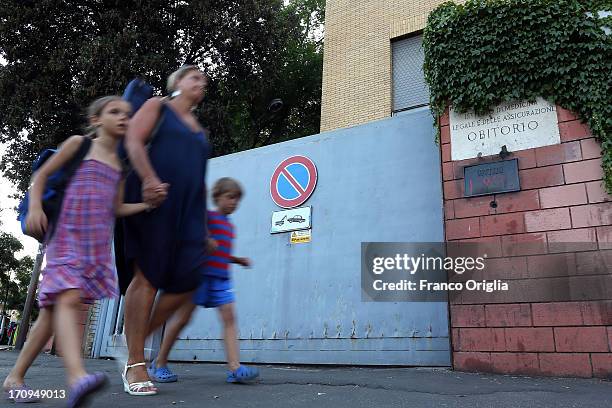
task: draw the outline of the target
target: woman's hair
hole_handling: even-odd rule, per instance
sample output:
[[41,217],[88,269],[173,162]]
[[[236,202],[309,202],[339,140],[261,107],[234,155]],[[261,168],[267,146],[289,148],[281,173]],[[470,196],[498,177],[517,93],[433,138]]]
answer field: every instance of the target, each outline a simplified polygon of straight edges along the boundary
[[[105,108],[110,102],[119,101],[124,101],[120,96],[111,95],[99,98],[93,101],[89,106],[87,110],[87,114],[88,120],[96,116],[100,116]],[[96,127],[91,124],[89,124],[86,129],[87,136],[91,137],[95,137]]]
[[[194,65],[189,65],[187,64],[182,66],[171,74],[167,80],[167,90],[170,94],[176,90],[176,84],[190,72],[193,71],[197,71],[202,72],[201,69]],[[204,74],[207,79],[208,79],[208,75]]]
[[213,187],[212,192],[213,202],[216,204],[219,197],[224,194],[230,192],[234,192],[238,194],[239,198],[241,198],[243,194],[243,191],[239,183],[235,180],[231,178],[227,177],[223,177],[216,181]]

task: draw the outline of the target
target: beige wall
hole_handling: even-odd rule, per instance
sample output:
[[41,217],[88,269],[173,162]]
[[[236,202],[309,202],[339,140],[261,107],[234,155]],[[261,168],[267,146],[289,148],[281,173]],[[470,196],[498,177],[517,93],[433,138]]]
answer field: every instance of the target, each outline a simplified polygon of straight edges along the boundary
[[432,0],[328,0],[326,6],[326,15],[322,96],[321,131],[351,126],[391,116],[392,108],[391,39],[423,29],[429,12],[444,1]]

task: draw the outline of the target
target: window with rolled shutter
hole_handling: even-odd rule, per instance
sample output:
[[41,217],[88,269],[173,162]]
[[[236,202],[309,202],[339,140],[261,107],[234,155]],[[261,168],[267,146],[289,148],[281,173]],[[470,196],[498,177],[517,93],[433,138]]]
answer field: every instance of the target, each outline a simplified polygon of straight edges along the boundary
[[422,37],[420,35],[399,40],[392,42],[393,96],[393,111],[394,113],[426,105],[429,103],[429,95],[423,72],[424,52],[422,46]]

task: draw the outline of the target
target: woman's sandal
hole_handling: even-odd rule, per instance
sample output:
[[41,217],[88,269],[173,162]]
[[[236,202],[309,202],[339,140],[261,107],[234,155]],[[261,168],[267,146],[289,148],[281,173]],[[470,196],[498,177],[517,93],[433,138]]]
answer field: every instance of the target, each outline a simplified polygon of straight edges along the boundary
[[[132,365],[126,364],[123,372],[122,377],[124,387],[124,391],[131,395],[137,396],[141,396],[156,395],[158,391],[154,389],[154,384],[150,381],[136,382],[129,384],[127,378],[127,370],[134,367],[139,366],[146,366],[146,363],[140,362],[141,363],[130,364]],[[147,391],[141,391],[144,389],[150,389]]]
[[107,375],[101,372],[97,372],[85,376],[76,381],[74,385],[70,387],[70,391],[67,404],[68,408],[75,408],[87,403],[88,399],[96,392],[101,391],[108,382]]

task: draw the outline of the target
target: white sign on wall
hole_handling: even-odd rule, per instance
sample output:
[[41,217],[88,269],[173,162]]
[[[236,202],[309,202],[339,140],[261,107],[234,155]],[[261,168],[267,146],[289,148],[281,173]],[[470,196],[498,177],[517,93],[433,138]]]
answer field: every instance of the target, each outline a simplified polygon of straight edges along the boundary
[[303,207],[287,210],[277,211],[272,213],[271,234],[276,233],[307,229],[311,228],[311,206],[307,207]]
[[555,106],[541,98],[537,98],[535,102],[522,101],[505,103],[495,107],[490,115],[484,116],[476,116],[473,112],[459,113],[450,108],[451,160],[460,160],[483,156],[499,154],[505,144],[509,152],[561,143]]

